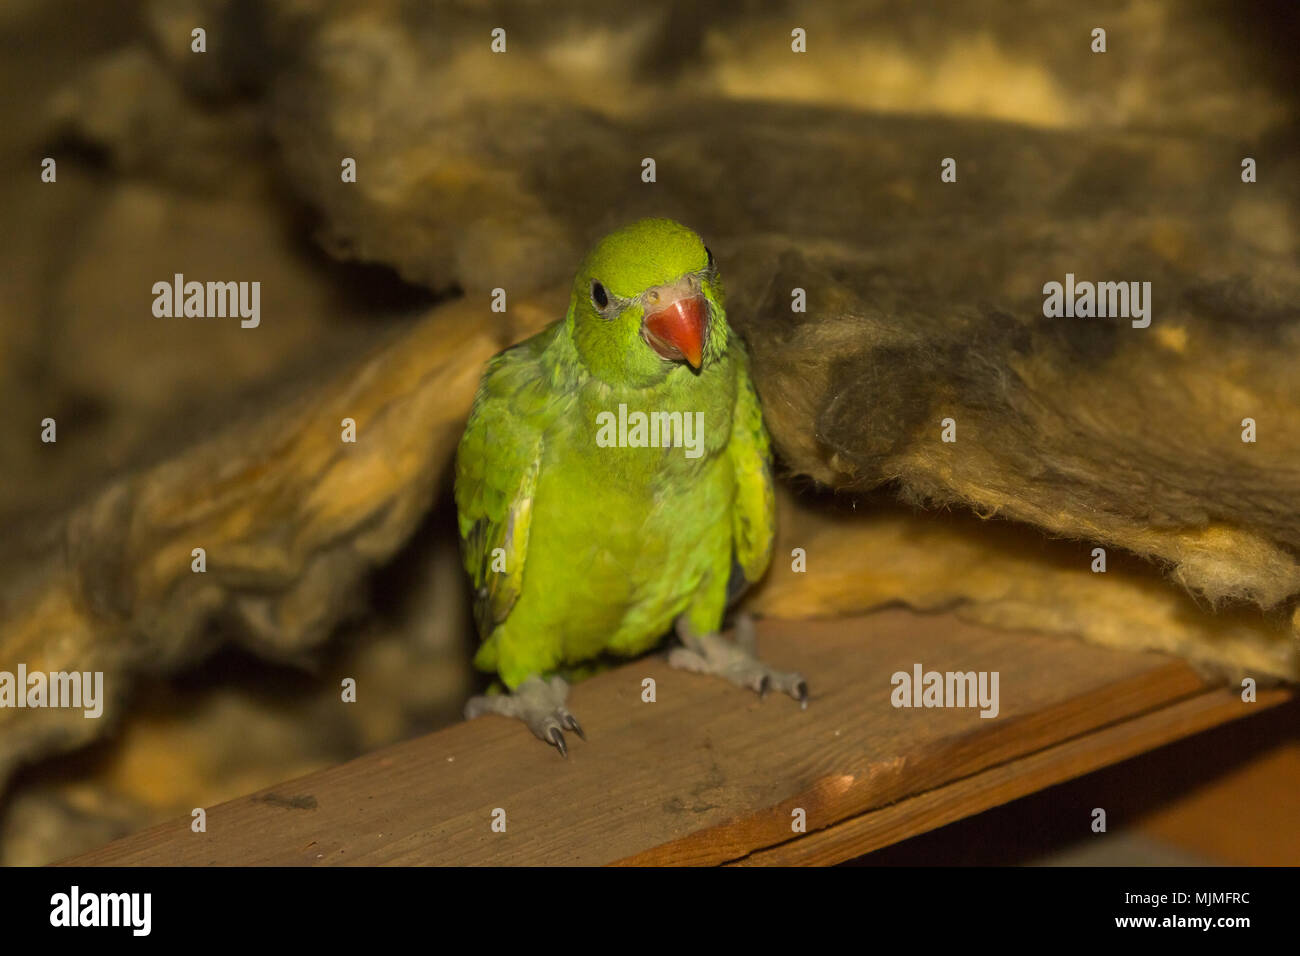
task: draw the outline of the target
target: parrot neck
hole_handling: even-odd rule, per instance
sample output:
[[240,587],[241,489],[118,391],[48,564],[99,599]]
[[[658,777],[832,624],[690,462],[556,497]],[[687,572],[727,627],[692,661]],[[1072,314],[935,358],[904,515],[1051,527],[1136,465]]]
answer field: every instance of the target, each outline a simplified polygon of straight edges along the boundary
[[[682,364],[651,385],[613,384],[604,381],[588,371],[560,322],[544,354],[544,364],[549,368],[552,388],[570,397],[575,407],[569,438],[584,447],[601,447],[603,456],[613,453],[624,459],[628,473],[653,474],[668,470],[694,472],[724,451],[732,433],[732,418],[736,400],[739,363],[728,350],[697,373]],[[654,453],[648,449],[674,449],[672,454]]]

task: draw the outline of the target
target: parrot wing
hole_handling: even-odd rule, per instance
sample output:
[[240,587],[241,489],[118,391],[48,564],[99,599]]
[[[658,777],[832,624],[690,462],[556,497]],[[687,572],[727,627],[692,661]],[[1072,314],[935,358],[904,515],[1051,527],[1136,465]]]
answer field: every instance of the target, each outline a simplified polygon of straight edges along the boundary
[[775,508],[769,436],[763,422],[761,406],[748,372],[748,357],[740,347],[738,353],[740,369],[729,450],[734,469],[736,493],[732,519],[734,558],[746,582],[752,583],[760,578],[770,562],[775,530]]
[[457,452],[455,490],[460,535],[463,542],[463,561],[474,588],[474,613],[481,638],[486,639],[507,616],[521,592],[528,543],[533,499],[542,458],[546,422],[545,377],[539,361],[541,348],[536,337],[498,355],[489,362]]

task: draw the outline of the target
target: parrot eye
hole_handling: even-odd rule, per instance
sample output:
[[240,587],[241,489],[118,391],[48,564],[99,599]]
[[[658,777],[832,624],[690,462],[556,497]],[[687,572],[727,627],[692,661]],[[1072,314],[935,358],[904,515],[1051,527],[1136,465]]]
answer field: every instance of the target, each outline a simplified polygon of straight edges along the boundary
[[608,294],[602,284],[597,281],[593,281],[591,289],[591,298],[593,302],[598,309],[603,310],[608,306],[609,302]]

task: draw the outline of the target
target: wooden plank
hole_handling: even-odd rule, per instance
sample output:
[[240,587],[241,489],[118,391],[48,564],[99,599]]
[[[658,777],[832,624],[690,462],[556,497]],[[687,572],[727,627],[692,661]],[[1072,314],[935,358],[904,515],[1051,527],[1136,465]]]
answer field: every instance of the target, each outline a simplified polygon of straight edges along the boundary
[[[816,833],[750,854],[726,865],[834,865],[1019,798],[1228,721],[1259,713],[1292,698],[1290,690],[1265,690],[1250,710],[1244,707],[1237,693],[1223,690],[1210,691],[1071,740],[843,822]],[[1089,823],[1085,808],[1081,809],[1080,830]]]
[[[161,825],[72,860],[72,864],[483,864],[724,863],[789,842],[792,808],[805,808],[810,832],[825,830],[888,805],[1005,766],[1065,742],[1205,694],[1205,684],[1185,663],[1157,655],[1121,653],[1060,638],[1005,632],[963,623],[952,615],[923,615],[897,609],[857,618],[815,622],[769,621],[759,625],[760,650],[771,663],[804,672],[813,696],[806,712],[788,698],[759,699],[724,682],[670,670],[658,655],[598,675],[574,688],[570,703],[588,731],[589,742],[574,741],[566,761],[512,722],[495,716],[453,726],[209,810],[207,833],[194,834],[187,819]],[[890,676],[917,663],[929,670],[998,671],[1001,711],[996,719],[982,719],[974,709],[895,709],[890,702]],[[919,815],[893,839],[919,832],[942,817]],[[1179,734],[1178,725],[1142,737],[1152,747]],[[641,702],[643,678],[657,681],[657,702]],[[490,829],[494,807],[506,810],[506,833]]]

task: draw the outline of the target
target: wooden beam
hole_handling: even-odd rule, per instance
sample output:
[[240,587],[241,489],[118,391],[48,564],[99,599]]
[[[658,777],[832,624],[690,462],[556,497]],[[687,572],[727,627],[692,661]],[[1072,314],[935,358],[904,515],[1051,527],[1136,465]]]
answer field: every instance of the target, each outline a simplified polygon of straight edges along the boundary
[[[1038,752],[848,820],[807,836],[754,853],[726,865],[833,865],[961,819],[1163,745],[1244,715],[1238,695],[1222,689],[1196,695],[1146,714],[1105,727]],[[1263,692],[1257,708],[1265,710],[1290,698],[1290,691],[1276,689]],[[1091,820],[1080,815],[1080,832]]]
[[[1122,653],[1059,638],[994,630],[964,623],[951,614],[922,615],[898,609],[857,618],[813,622],[769,621],[759,624],[759,650],[772,664],[803,671],[813,692],[806,712],[789,698],[758,698],[721,681],[670,670],[660,655],[630,663],[575,686],[569,703],[588,731],[588,742],[573,741],[567,761],[511,721],[490,716],[388,747],[342,765],[208,809],[206,833],[191,833],[188,819],[164,824],[65,862],[78,865],[575,864],[835,863],[1278,702],[1287,691],[1266,691],[1255,705],[1208,686],[1185,663],[1158,655]],[[919,663],[927,670],[998,671],[1000,714],[984,720],[975,709],[910,709],[891,706],[891,675]],[[806,812],[809,834],[793,835],[790,822],[796,807]],[[656,703],[642,702],[642,681],[656,681]],[[505,810],[506,832],[492,831],[492,813]]]

